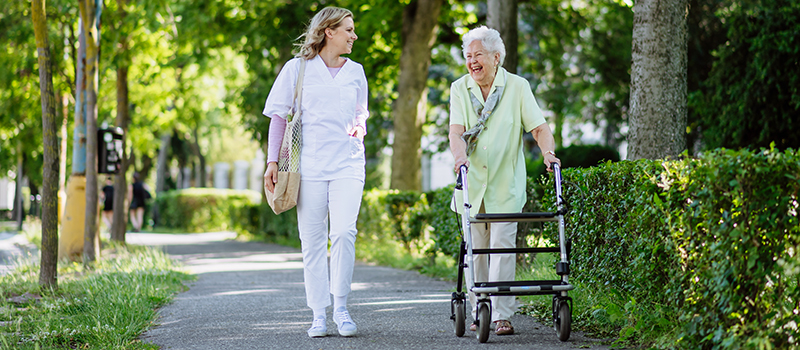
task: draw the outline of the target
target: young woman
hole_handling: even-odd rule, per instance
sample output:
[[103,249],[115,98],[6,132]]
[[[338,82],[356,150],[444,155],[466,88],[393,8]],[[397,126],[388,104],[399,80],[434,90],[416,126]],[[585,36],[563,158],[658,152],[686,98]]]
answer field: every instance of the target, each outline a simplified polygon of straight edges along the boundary
[[[297,207],[298,226],[302,247],[307,304],[313,311],[312,327],[306,331],[311,338],[327,336],[326,309],[331,303],[332,293],[334,309],[333,318],[341,336],[352,336],[356,334],[356,325],[349,315],[346,305],[350,290],[355,258],[356,221],[360,207],[365,176],[365,159],[363,141],[366,130],[368,88],[362,65],[340,55],[351,53],[353,43],[357,38],[352,14],[349,10],[328,6],[314,16],[304,36],[305,40],[295,57],[284,65],[269,94],[263,114],[271,119],[269,135],[268,165],[264,176],[266,190],[273,191],[277,176],[277,157],[286,125],[286,116],[293,104],[293,93],[302,59],[307,61],[302,88],[302,146],[300,160],[301,181]],[[328,267],[327,252],[329,236],[331,241],[330,272]]]

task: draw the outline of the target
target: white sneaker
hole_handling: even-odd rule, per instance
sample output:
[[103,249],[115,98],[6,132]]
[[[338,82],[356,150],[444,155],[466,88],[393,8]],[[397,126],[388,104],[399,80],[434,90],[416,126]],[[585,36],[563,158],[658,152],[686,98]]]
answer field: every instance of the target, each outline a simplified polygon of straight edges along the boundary
[[339,334],[343,336],[347,337],[355,335],[357,330],[356,325],[350,316],[348,312],[345,307],[341,307],[334,312],[334,320],[337,325]]
[[312,323],[312,327],[307,330],[308,336],[312,338],[323,337],[327,336],[327,331],[326,320],[323,316],[319,318],[315,318]]

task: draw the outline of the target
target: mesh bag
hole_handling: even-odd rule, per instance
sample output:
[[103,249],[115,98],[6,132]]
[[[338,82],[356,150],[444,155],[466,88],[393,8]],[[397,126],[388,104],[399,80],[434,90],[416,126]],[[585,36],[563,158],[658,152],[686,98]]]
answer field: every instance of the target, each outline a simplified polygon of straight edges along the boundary
[[281,145],[278,158],[278,180],[272,193],[265,188],[266,197],[270,206],[277,215],[296,206],[299,191],[300,179],[299,167],[302,142],[301,116],[302,88],[306,60],[301,58],[301,64],[295,89],[293,99],[293,104],[292,108],[287,116],[287,125]]

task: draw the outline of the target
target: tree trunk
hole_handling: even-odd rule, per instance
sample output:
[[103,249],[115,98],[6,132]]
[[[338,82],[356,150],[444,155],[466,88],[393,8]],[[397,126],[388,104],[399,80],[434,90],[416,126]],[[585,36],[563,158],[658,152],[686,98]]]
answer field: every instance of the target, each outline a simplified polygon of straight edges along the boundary
[[517,19],[518,9],[517,0],[487,0],[488,13],[487,14],[487,26],[498,31],[505,45],[506,55],[503,66],[506,70],[512,73],[516,73],[518,61],[518,26]]
[[194,139],[192,143],[195,153],[199,160],[199,169],[195,169],[198,173],[198,181],[194,186],[203,188],[206,187],[206,160],[200,148],[199,141],[199,137],[198,128],[196,125],[193,129],[193,137]]
[[[167,154],[171,139],[171,129],[163,133],[161,137],[161,146],[159,150],[158,159],[156,167],[156,190],[155,188],[156,195],[164,191],[165,191],[165,176],[167,175],[168,169],[167,163],[168,159]],[[159,209],[157,205],[152,205],[152,217],[155,225],[157,225],[159,221]]]
[[171,130],[169,130],[164,132],[161,136],[161,145],[159,150],[157,162],[156,167],[156,187],[155,192],[158,193],[165,191],[165,177],[168,171],[167,160],[168,151],[171,139]]
[[39,283],[42,288],[51,290],[57,288],[58,220],[58,187],[59,165],[58,151],[59,147],[56,124],[56,103],[53,85],[51,65],[44,0],[33,0],[31,3],[33,24],[37,47],[39,71],[42,113],[43,137],[43,181],[41,202],[42,212],[41,262]]
[[97,0],[80,0],[79,4],[83,27],[86,38],[86,61],[84,74],[86,99],[86,186],[86,203],[84,235],[84,265],[88,265],[96,260],[96,255],[99,251],[99,241],[97,241],[98,220],[98,200],[99,202],[97,175],[97,101],[98,79],[99,43],[99,17],[97,11]]
[[17,161],[15,187],[14,214],[17,225],[17,231],[22,231],[24,219],[24,200],[22,192],[24,177],[24,156],[22,142],[22,137],[18,135],[17,142],[17,153],[16,151]]
[[111,234],[111,239],[124,243],[126,239],[127,214],[126,216],[127,180],[126,175],[129,162],[126,152],[126,143],[128,130],[129,112],[127,66],[117,68],[117,107],[116,126],[122,130],[122,146],[120,160],[120,169],[114,180],[113,212]]
[[[114,181],[114,191],[113,204],[112,225],[110,232],[111,239],[120,242],[125,243],[126,239],[127,214],[126,216],[127,181],[126,177],[128,164],[126,153],[126,143],[128,130],[129,112],[128,77],[128,61],[122,59],[117,69],[117,105],[116,126],[122,130],[122,147],[120,157],[120,170],[116,175]],[[128,46],[127,37],[121,36],[119,44],[121,56],[127,58],[128,52]],[[126,8],[127,0],[119,0],[119,10],[120,20],[122,23],[127,14]]]
[[687,0],[636,0],[634,7],[634,15],[632,53],[631,104],[628,159],[658,159],[671,156],[678,156],[686,147],[687,99]]
[[[62,120],[60,133],[61,139],[59,153],[59,179],[58,177],[60,206],[61,210],[64,208],[66,200],[66,182],[67,160],[68,134],[69,106],[69,98],[67,93],[63,91],[61,102],[62,100]],[[63,213],[59,213],[60,218]]]
[[398,89],[399,97],[393,104],[394,126],[394,136],[392,162],[391,188],[403,190],[421,190],[421,147],[422,127],[426,119],[427,101],[426,95],[427,91],[426,85],[431,56],[431,50],[434,43],[438,18],[443,0],[415,0],[405,7],[403,17],[402,40],[403,44],[399,67]]

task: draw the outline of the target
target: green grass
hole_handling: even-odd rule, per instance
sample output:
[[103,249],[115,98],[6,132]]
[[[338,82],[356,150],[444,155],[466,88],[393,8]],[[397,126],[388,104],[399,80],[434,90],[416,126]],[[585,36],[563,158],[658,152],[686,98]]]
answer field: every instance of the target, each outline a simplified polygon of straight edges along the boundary
[[[141,343],[137,337],[155,323],[157,316],[156,309],[170,301],[175,294],[186,289],[183,282],[194,278],[179,271],[178,267],[162,252],[156,249],[134,246],[113,246],[103,251],[93,270],[87,271],[81,263],[59,263],[59,289],[55,291],[40,291],[38,284],[38,265],[22,262],[16,270],[0,278],[0,349],[49,349],[53,348],[108,349],[158,349],[155,345]],[[41,295],[41,299],[18,304],[9,301],[10,297],[26,293]]]

